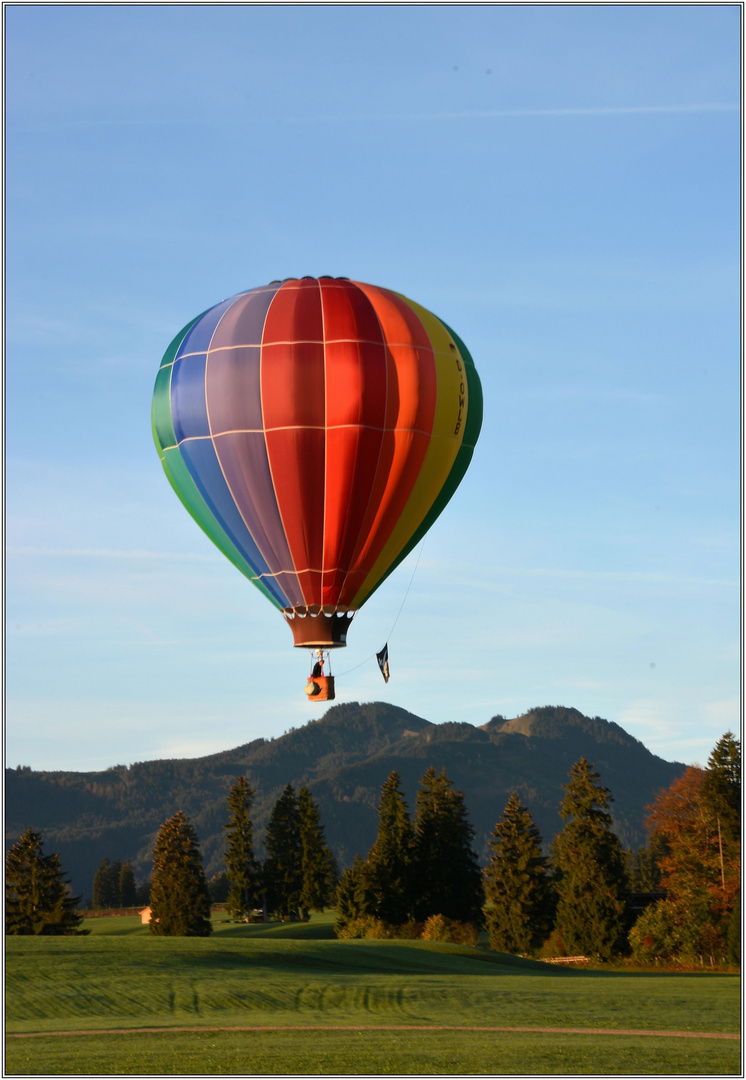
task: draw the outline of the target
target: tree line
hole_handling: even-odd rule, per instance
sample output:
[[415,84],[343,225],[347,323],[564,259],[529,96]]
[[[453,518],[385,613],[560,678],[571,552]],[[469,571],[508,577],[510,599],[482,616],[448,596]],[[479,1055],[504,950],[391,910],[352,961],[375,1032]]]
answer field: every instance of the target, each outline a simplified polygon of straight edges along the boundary
[[[227,884],[226,910],[234,921],[248,921],[257,915],[266,919],[270,913],[277,919],[307,921],[311,910],[321,911],[333,901],[338,874],[336,862],[326,841],[318,807],[307,787],[302,787],[298,793],[288,784],[271,811],[264,844],[266,853],[263,862],[256,858],[250,812],[255,793],[246,777],[239,777],[231,788],[227,799],[228,821],[224,827],[226,834],[225,864]],[[155,845],[150,891],[150,931],[160,935],[208,936],[211,932],[210,911],[211,903],[210,888],[202,867],[196,834],[185,815],[179,812],[161,827]]]
[[[308,919],[310,911],[335,905],[338,937],[421,937],[477,944],[480,929],[486,929],[491,949],[522,955],[584,955],[606,959],[630,953],[641,962],[721,957],[740,964],[740,742],[728,731],[713,750],[705,770],[693,767],[658,796],[648,812],[649,842],[635,852],[625,851],[613,829],[610,807],[612,796],[591,764],[583,757],[572,766],[559,812],[564,825],[547,849],[528,809],[513,792],[490,837],[491,859],[482,871],[472,847],[474,835],[460,790],[431,766],[421,777],[412,818],[396,770],[389,775],[380,791],[377,836],[365,859],[358,855],[341,877],[325,838],[318,808],[308,789],[287,785],[270,814],[263,861],[255,854],[251,810],[255,793],[246,777],[239,777],[228,792],[224,884],[226,908],[231,918]],[[205,936],[211,932],[211,891],[203,870],[197,836],[185,815],[180,811],[161,826],[155,845],[149,893],[152,934]],[[70,897],[57,856],[42,856],[40,835],[28,829],[6,858],[6,933],[79,933],[78,898]],[[103,907],[124,907],[136,891],[131,865],[104,860],[94,879],[94,899]],[[644,908],[641,914],[629,903],[635,896]]]

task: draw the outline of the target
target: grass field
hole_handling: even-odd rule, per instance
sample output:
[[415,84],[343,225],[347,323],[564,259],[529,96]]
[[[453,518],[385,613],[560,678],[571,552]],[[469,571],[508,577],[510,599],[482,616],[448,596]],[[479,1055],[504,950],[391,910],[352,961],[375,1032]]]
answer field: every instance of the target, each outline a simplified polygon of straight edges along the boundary
[[[733,1040],[620,1032],[737,1033],[740,1027],[739,977],[725,974],[671,974],[565,970],[468,947],[412,941],[336,941],[328,914],[304,924],[240,926],[217,921],[212,939],[152,938],[136,917],[88,920],[92,933],[86,938],[6,938],[7,1039],[5,1075],[114,1074],[418,1074],[740,1074],[740,1042]],[[484,1030],[484,1028],[573,1028],[577,1033]],[[213,1030],[254,1027],[266,1030]]]

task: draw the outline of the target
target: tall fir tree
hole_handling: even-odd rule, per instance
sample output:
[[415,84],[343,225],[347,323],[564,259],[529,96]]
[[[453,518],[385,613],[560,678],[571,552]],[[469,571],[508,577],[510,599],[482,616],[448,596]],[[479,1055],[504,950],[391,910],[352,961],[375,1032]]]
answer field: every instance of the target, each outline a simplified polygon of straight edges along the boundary
[[121,886],[120,886],[122,866],[121,860],[117,857],[111,865],[111,874],[110,878],[111,884],[111,902],[110,906],[113,908],[119,908],[122,906],[121,895]]
[[227,910],[235,921],[246,921],[259,900],[258,870],[253,851],[253,829],[250,813],[255,793],[245,776],[240,776],[231,788],[227,800],[229,819],[225,826],[227,843],[227,849],[224,860],[229,882],[227,901]]
[[357,853],[352,866],[342,873],[336,888],[336,912],[335,931],[340,937],[348,936],[345,932],[350,924],[360,919],[374,915],[375,907],[375,895],[371,880],[370,865]]
[[653,835],[648,838],[647,843],[638,847],[636,851],[626,851],[627,861],[627,873],[631,892],[647,893],[655,892],[660,889],[661,872],[659,862],[666,852],[665,842],[658,835]]
[[382,788],[378,809],[378,827],[376,840],[369,854],[371,886],[375,897],[374,905],[376,916],[385,922],[394,925],[401,925],[412,919],[414,906],[414,831],[405,799],[401,790],[399,774],[394,769],[388,777]]
[[510,797],[501,818],[496,824],[491,837],[492,858],[485,870],[485,920],[489,934],[490,947],[501,952],[525,955],[544,941],[551,927],[552,899],[546,858],[542,854],[540,833],[526,807],[521,804],[515,791]]
[[78,930],[83,917],[76,910],[81,897],[71,896],[67,886],[68,880],[61,867],[59,853],[44,856],[42,836],[30,827],[7,852],[5,867],[5,935],[78,935],[90,932]]
[[613,800],[610,791],[600,784],[600,776],[582,756],[571,768],[560,810],[564,825],[551,844],[551,858],[557,894],[555,926],[567,951],[608,959],[624,950],[626,944],[624,918],[627,885],[624,850],[613,829],[611,816],[607,808]]
[[151,915],[149,929],[152,934],[164,936],[208,936],[212,932],[209,891],[201,860],[197,835],[183,812],[179,811],[161,826],[155,844],[150,892]]
[[735,839],[740,835],[741,813],[741,743],[729,730],[717,743],[710,755],[702,786],[702,796],[705,803],[716,816],[722,834],[727,833],[728,839]]
[[303,786],[298,793],[297,810],[301,852],[301,868],[302,884],[299,906],[301,918],[306,922],[310,910],[322,911],[329,900],[330,891],[334,887],[336,874],[336,862],[332,853],[325,840],[319,809],[308,788]]
[[300,916],[300,907],[303,887],[302,849],[297,797],[292,785],[288,784],[272,809],[267,829],[265,842],[266,856],[264,867],[264,882],[267,893],[267,907],[283,920]]
[[103,858],[94,875],[92,890],[92,904],[93,910],[102,910],[111,907],[110,899],[111,895],[111,866],[108,858]]
[[119,877],[119,900],[121,907],[126,908],[135,906],[137,902],[136,887],[136,882],[133,869],[129,860],[126,860],[122,866]]
[[455,789],[443,769],[439,775],[431,765],[422,777],[417,795],[414,846],[414,867],[415,881],[414,912],[416,920],[424,920],[432,915],[439,914],[457,921],[481,924],[483,897],[482,877],[476,856],[471,846],[474,835],[463,801],[463,794]]

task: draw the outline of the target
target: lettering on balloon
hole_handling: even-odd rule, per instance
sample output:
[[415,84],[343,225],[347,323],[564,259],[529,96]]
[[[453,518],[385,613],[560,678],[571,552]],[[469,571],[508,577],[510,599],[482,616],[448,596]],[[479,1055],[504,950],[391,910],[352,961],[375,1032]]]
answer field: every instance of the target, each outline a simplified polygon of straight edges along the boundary
[[456,360],[456,365],[457,369],[461,375],[461,379],[459,389],[458,414],[454,430],[454,435],[458,435],[463,421],[463,410],[465,406],[465,385],[463,377],[463,366],[459,357],[457,355]]

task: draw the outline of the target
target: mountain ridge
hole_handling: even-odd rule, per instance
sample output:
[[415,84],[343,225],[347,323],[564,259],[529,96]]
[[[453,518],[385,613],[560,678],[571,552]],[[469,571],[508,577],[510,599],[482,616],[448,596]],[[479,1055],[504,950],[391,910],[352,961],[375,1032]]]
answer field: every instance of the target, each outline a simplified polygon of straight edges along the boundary
[[541,706],[509,720],[498,715],[478,727],[464,722],[433,723],[402,708],[382,702],[335,704],[322,716],[272,739],[255,739],[240,746],[197,758],[168,758],[88,772],[6,769],[6,848],[30,825],[42,832],[46,851],[57,850],[77,892],[90,896],[93,873],[103,857],[130,859],[140,880],[148,875],[153,843],[161,823],[180,809],[189,816],[199,837],[208,877],[222,868],[225,798],[236,777],[245,773],[257,791],[252,814],[259,850],[271,808],[286,784],[307,785],[319,805],[328,840],[342,868],[350,864],[356,852],[365,855],[375,839],[379,790],[393,768],[398,770],[412,815],[419,779],[430,765],[445,772],[463,795],[475,833],[474,847],[483,864],[489,858],[489,835],[513,790],[528,807],[547,844],[562,825],[558,810],[570,767],[582,755],[592,762],[614,798],[611,808],[615,827],[623,843],[634,848],[644,841],[645,807],[687,767],[658,757],[617,724],[562,706]]

